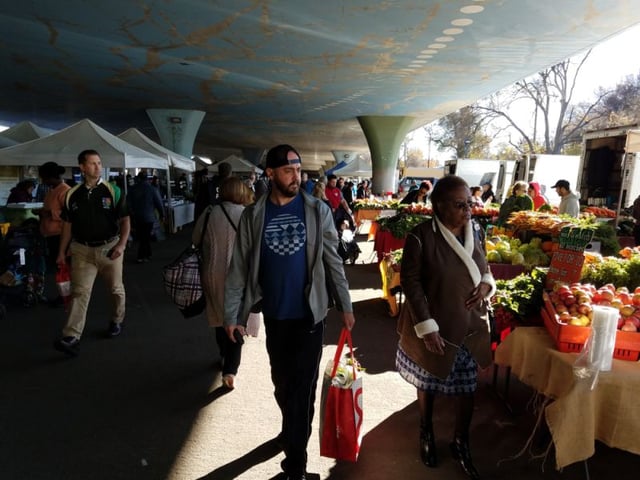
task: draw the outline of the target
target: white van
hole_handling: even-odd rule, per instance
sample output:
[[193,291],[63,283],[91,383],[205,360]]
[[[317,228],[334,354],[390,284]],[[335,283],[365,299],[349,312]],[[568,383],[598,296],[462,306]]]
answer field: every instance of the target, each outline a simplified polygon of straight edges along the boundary
[[419,187],[420,183],[424,181],[429,181],[433,187],[439,178],[444,177],[444,167],[439,167],[435,168],[427,167],[422,168],[418,167],[408,167],[403,169],[403,176],[399,181],[397,190],[398,198],[403,198],[410,190],[413,185]]
[[445,174],[450,175],[456,175],[462,177],[470,187],[476,186],[480,186],[485,183],[490,183],[496,196],[494,201],[499,204],[505,197],[506,193],[514,180],[515,161],[475,159],[456,159],[445,161]]
[[534,181],[540,184],[543,195],[548,199],[550,204],[557,206],[560,202],[560,198],[552,187],[559,180],[563,179],[569,181],[572,190],[576,192],[580,166],[580,156],[573,155],[535,154],[537,155],[523,156],[522,160],[516,161],[516,169],[515,180],[522,180],[528,183]]

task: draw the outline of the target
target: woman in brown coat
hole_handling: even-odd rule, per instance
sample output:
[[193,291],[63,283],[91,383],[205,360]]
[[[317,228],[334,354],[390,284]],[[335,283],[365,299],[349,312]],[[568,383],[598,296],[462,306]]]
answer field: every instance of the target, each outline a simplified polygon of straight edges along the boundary
[[407,301],[399,321],[400,342],[396,358],[396,366],[401,376],[416,387],[420,412],[420,452],[423,462],[430,467],[438,466],[432,421],[434,396],[438,394],[457,397],[456,424],[451,448],[452,454],[469,478],[478,479],[479,475],[472,462],[469,446],[469,431],[473,410],[473,397],[477,384],[477,366],[487,367],[491,362],[490,337],[488,318],[488,300],[495,290],[495,283],[485,258],[483,233],[479,226],[471,221],[470,189],[461,177],[447,176],[437,182],[431,195],[434,214],[432,219],[414,228],[408,236],[404,249],[401,273],[401,282]]

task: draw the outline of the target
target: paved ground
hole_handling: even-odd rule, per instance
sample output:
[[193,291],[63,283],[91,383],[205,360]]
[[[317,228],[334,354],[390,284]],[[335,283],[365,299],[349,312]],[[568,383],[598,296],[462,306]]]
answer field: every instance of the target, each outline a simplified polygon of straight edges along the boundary
[[[246,341],[236,390],[228,392],[221,387],[217,350],[204,318],[183,319],[163,291],[160,268],[187,245],[190,231],[184,231],[156,245],[153,262],[141,265],[128,262],[124,270],[127,293],[127,325],[122,337],[107,340],[103,335],[108,319],[108,303],[101,284],[97,283],[79,358],[70,360],[53,350],[52,343],[64,321],[64,311],[43,305],[27,309],[12,306],[2,322],[0,342],[0,480],[116,480],[120,479],[179,480],[272,479],[278,472],[281,455],[270,440],[279,432],[280,418],[273,398],[263,335]],[[429,479],[465,479],[447,451],[453,423],[453,410],[445,398],[437,401],[436,435],[442,464],[435,470],[421,465],[416,450],[418,421],[414,390],[394,373],[395,321],[387,315],[385,302],[380,299],[380,281],[375,263],[347,266],[358,322],[353,336],[359,359],[368,370],[364,376],[365,400],[364,439],[358,463],[339,463],[318,456],[317,418],[309,449],[311,478],[344,480]],[[471,440],[477,467],[486,479],[586,479],[584,464],[576,464],[556,473],[552,458],[532,460],[528,453],[511,460],[524,445],[535,423],[531,390],[513,381],[510,398],[516,413],[509,412],[490,386],[490,372],[485,372],[479,390]],[[640,457],[598,444],[596,454],[588,463],[591,479],[637,479]],[[340,324],[333,315],[329,317],[323,364],[334,354]],[[364,261],[371,257],[371,243],[362,243]]]

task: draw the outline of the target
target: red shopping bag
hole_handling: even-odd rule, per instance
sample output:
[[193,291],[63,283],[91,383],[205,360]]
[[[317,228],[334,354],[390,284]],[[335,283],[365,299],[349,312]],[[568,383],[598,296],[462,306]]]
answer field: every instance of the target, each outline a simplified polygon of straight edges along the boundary
[[66,262],[63,265],[59,266],[56,275],[56,286],[59,294],[62,298],[64,302],[65,311],[66,309],[67,311],[71,300],[71,278],[69,266]]
[[[357,461],[362,438],[361,430],[363,417],[362,378],[356,375],[357,370],[352,345],[351,332],[343,327],[333,363],[330,376],[325,373],[323,381],[321,409],[320,438],[321,436],[320,455],[340,460]],[[348,342],[352,361],[351,367],[340,362],[345,341]]]

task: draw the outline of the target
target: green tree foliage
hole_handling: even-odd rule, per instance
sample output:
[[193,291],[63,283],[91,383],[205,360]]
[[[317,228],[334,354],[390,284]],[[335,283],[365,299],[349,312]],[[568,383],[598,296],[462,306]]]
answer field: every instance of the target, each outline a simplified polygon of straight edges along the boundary
[[627,125],[636,124],[640,122],[640,73],[634,76],[630,75],[616,85],[611,91],[607,91],[601,87],[596,90],[597,95],[604,95],[602,104],[600,107],[601,115],[589,124],[589,129],[595,129]]
[[424,153],[421,149],[417,148],[410,148],[407,150],[406,163],[406,167],[425,167],[427,162],[425,158]]
[[454,151],[457,158],[488,158],[491,139],[484,131],[484,120],[475,107],[468,106],[461,109],[442,118],[437,122],[438,129],[428,128],[432,141],[436,144],[439,151],[445,151],[450,150]]

